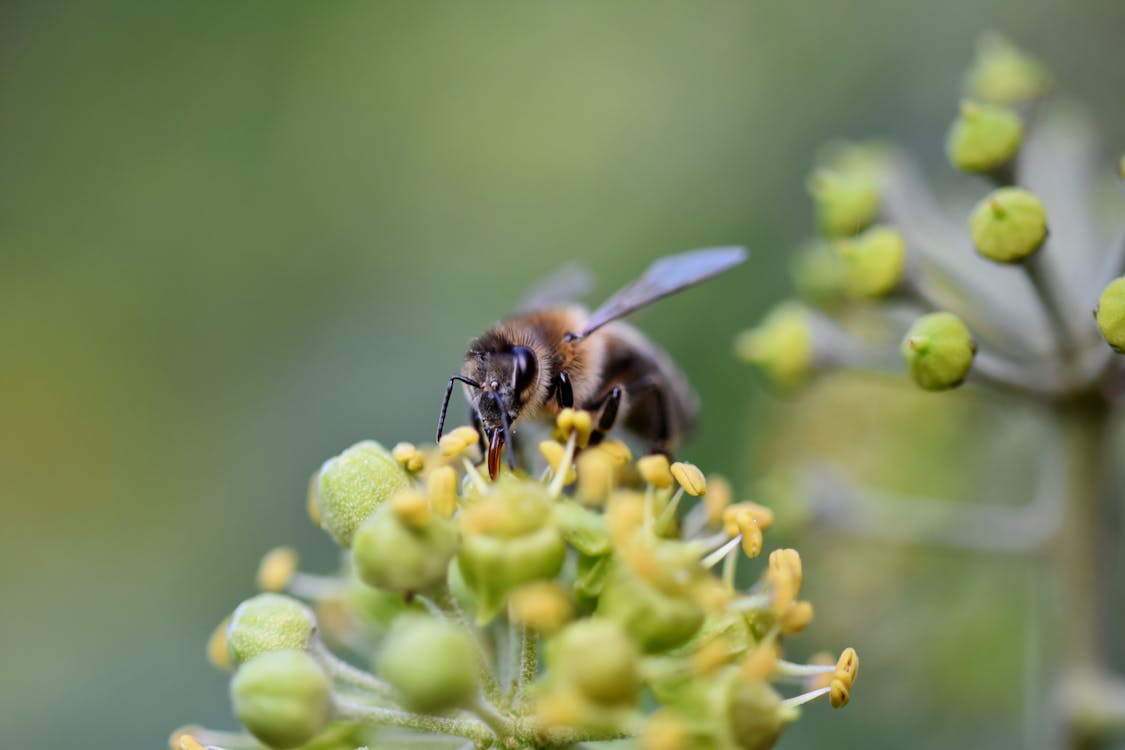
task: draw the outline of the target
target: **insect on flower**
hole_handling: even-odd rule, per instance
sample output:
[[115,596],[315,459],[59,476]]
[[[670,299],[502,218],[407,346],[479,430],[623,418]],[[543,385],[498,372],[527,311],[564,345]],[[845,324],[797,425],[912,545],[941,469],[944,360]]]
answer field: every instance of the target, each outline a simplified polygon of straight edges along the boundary
[[519,419],[554,418],[562,408],[578,408],[595,414],[591,443],[596,444],[619,423],[647,440],[652,453],[667,453],[692,431],[698,414],[698,399],[675,362],[640,331],[618,320],[635,310],[729,270],[747,259],[747,251],[739,246],[696,250],[656,260],[639,278],[619,290],[592,314],[570,302],[588,285],[588,276],[577,268],[564,268],[533,289],[513,314],[470,342],[461,372],[450,377],[439,416],[437,437],[440,441],[454,382],[463,382],[475,425],[479,428],[491,478],[497,478],[505,445],[509,446],[508,461],[513,464],[512,432]]

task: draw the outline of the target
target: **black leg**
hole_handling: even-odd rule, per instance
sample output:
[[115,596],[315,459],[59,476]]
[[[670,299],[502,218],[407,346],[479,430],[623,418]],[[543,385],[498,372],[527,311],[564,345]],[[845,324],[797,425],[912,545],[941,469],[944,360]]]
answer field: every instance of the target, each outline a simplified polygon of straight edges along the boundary
[[557,377],[555,385],[555,394],[557,403],[560,408],[572,408],[574,404],[573,392],[569,376],[565,371],[560,371]]
[[590,444],[595,445],[599,444],[616,423],[623,391],[620,386],[614,386],[601,400],[591,406],[591,410],[596,410],[600,412],[593,432],[590,438]]
[[668,454],[668,446],[670,438],[670,418],[667,401],[662,380],[654,375],[648,375],[630,383],[626,389],[631,399],[638,398],[644,398],[649,411],[649,451],[655,453]]

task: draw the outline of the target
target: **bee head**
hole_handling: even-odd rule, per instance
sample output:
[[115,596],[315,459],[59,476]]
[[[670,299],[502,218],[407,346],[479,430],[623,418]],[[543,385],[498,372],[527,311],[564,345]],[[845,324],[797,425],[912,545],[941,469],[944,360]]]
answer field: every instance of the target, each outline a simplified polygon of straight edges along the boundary
[[529,348],[524,346],[514,346],[498,351],[473,351],[466,360],[464,374],[478,383],[480,387],[466,386],[466,395],[489,435],[495,430],[515,422],[530,395],[538,373],[537,355]]

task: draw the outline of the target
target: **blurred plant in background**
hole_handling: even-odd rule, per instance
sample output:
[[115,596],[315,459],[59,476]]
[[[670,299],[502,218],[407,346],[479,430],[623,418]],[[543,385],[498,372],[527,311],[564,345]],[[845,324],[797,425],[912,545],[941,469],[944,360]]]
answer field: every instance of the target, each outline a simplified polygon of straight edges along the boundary
[[[343,568],[333,577],[299,573],[293,551],[282,547],[266,555],[258,572],[261,594],[242,603],[214,634],[207,650],[214,664],[234,671],[229,690],[235,713],[250,735],[187,727],[172,734],[172,750],[212,747],[333,748],[419,746],[537,748],[633,737],[647,750],[770,748],[806,702],[825,696],[835,708],[847,704],[859,665],[854,649],[801,664],[782,659],[782,641],[803,631],[814,615],[811,603],[798,599],[803,579],[801,559],[794,549],[775,549],[752,587],[736,586],[737,561],[760,556],[773,513],[752,502],[734,502],[727,482],[657,454],[633,462],[628,448],[617,440],[589,447],[590,413],[562,410],[554,438],[539,445],[547,465],[540,480],[507,470],[493,483],[479,472],[479,434],[469,426],[456,429],[429,450],[402,442],[389,452],[374,441],[361,442],[325,463],[310,487],[309,514],[345,551]],[[330,645],[377,669],[370,673],[335,654]],[[678,512],[685,495],[701,498],[687,513]],[[774,689],[783,682],[798,686],[790,698]]]
[[[1022,508],[894,500],[822,470],[803,471],[798,492],[819,522],[857,532],[991,552],[1048,554],[1058,576],[1062,601],[1053,607],[1059,636],[1036,644],[1054,685],[1048,725],[1030,716],[1027,743],[1076,748],[1098,746],[1125,725],[1125,683],[1112,670],[1115,551],[1121,542],[1111,482],[1110,445],[1113,410],[1125,389],[1125,367],[1115,353],[1125,346],[1125,234],[1106,242],[1098,222],[1099,180],[1114,170],[1095,158],[1091,132],[1078,111],[1047,103],[1051,78],[1042,65],[1006,41],[993,36],[983,39],[965,83],[966,98],[947,135],[946,153],[955,167],[992,184],[975,191],[967,218],[951,222],[922,181],[910,157],[886,145],[836,145],[828,150],[809,184],[819,218],[820,238],[810,243],[793,268],[802,302],[785,302],[737,340],[735,349],[781,389],[796,390],[817,374],[841,369],[886,372],[905,367],[912,382],[925,391],[947,391],[965,383],[981,386],[976,401],[982,411],[1011,408],[1012,399],[1044,413],[1047,427],[1037,445],[1034,499]],[[866,400],[851,407],[853,414],[882,399],[910,409],[901,421],[885,420],[887,457],[895,455],[894,441],[926,440],[920,429],[933,407],[905,400],[885,381],[851,393]],[[857,426],[836,436],[855,441]],[[1125,160],[1112,166],[1125,176]],[[1034,713],[1031,696],[1024,711]]]

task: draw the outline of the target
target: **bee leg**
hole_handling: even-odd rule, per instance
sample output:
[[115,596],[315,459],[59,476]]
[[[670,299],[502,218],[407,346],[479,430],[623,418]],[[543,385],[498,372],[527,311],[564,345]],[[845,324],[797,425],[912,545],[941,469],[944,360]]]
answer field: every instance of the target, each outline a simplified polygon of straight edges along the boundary
[[560,371],[557,376],[555,383],[555,397],[559,408],[572,408],[574,404],[573,392],[569,375],[564,371]]
[[648,443],[650,453],[669,455],[670,429],[671,417],[665,393],[663,381],[655,375],[648,375],[630,383],[626,388],[631,400],[644,398],[647,402],[647,412],[650,416],[648,428]]
[[610,390],[601,400],[591,405],[589,410],[598,412],[597,422],[589,440],[589,445],[596,445],[600,443],[616,423],[623,391],[621,387],[615,385]]

